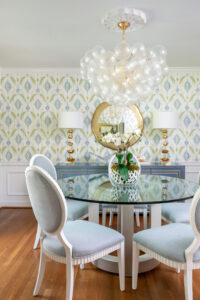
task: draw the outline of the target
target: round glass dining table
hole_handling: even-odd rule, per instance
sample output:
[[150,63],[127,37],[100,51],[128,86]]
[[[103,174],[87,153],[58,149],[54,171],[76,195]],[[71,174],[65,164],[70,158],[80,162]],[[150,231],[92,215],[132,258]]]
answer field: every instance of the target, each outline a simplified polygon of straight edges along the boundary
[[[199,185],[195,183],[187,181],[183,179],[164,176],[150,175],[141,175],[135,184],[127,186],[113,186],[110,182],[107,174],[86,174],[59,179],[58,182],[66,198],[75,200],[88,202],[88,207],[89,221],[99,223],[99,204],[118,205],[118,229],[125,237],[125,264],[126,276],[131,276],[132,260],[132,240],[134,232],[134,227],[133,208],[138,205],[147,204],[149,209],[150,215],[149,227],[161,226],[161,205],[168,202],[183,201],[192,198],[194,194],[199,187]],[[94,264],[99,268],[111,272],[116,273],[118,272],[117,263],[117,256],[109,255],[99,260]],[[149,271],[158,265],[157,261],[145,254],[140,256],[139,272]]]

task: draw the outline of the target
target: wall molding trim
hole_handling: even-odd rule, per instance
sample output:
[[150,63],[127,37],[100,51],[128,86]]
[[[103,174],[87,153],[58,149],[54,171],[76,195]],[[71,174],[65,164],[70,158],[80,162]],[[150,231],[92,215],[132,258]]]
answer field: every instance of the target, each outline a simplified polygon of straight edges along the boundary
[[[40,74],[56,73],[54,74],[58,73],[70,75],[76,75],[80,73],[80,67],[68,68],[8,68],[4,67],[6,68],[1,68],[0,71],[1,74],[8,74],[6,73],[13,74],[25,74],[23,73],[33,74],[42,73]],[[184,72],[182,73],[189,72],[200,72],[200,67],[193,66],[189,67],[183,67],[185,66],[181,67],[169,67],[169,72]]]
[[76,75],[80,73],[80,68],[1,68],[0,73],[3,74],[24,74],[26,73],[31,74],[41,74],[56,73],[54,74],[59,73],[67,75]]

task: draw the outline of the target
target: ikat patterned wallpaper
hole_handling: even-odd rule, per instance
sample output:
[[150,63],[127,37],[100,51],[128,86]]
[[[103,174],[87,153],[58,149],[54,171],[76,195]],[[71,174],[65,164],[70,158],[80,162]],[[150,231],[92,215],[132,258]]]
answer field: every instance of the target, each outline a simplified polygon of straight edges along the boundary
[[[73,75],[68,74],[62,71],[58,72],[54,71],[45,72],[37,71],[28,73],[24,72],[2,72],[1,76],[0,119],[0,161],[5,162],[28,162],[34,153],[42,153],[46,155],[55,162],[61,162],[65,160],[67,155],[67,148],[66,131],[62,129],[57,128],[57,118],[59,111],[67,110],[84,112],[84,129],[75,131],[74,137],[76,154],[76,159],[86,161],[90,159],[95,160],[89,152],[102,156],[110,155],[111,151],[103,147],[96,142],[91,130],[91,119],[94,112],[100,101],[93,93],[89,83],[85,82],[80,78],[79,74]],[[179,128],[169,131],[169,145],[171,161],[188,162],[196,162],[200,161],[200,70],[170,70],[169,75],[165,77],[159,87],[156,88],[151,96],[144,102],[141,101],[138,105],[144,118],[145,125],[142,138],[139,142],[132,147],[132,151],[138,155],[145,156],[147,161],[155,161],[159,160],[162,134],[161,130],[152,129],[152,113],[154,110],[167,111],[177,111],[179,116]]]

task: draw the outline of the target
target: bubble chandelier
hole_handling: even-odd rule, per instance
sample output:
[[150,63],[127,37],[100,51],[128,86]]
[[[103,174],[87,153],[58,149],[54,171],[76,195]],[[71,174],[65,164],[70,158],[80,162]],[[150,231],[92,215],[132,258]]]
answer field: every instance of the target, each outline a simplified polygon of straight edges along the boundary
[[142,27],[146,24],[146,15],[143,11],[131,8],[122,8],[107,13],[102,21],[103,25],[108,29],[123,33],[123,39],[121,43],[117,45],[113,51],[106,51],[103,47],[98,46],[87,52],[80,62],[81,70],[81,76],[90,82],[95,94],[105,101],[111,104],[124,106],[125,105],[131,105],[135,103],[139,100],[143,100],[152,93],[152,91],[160,82],[163,76],[168,72],[168,68],[166,64],[166,59],[167,51],[163,46],[158,45],[153,48],[147,48],[141,43],[137,43],[133,45],[129,45],[125,39],[125,31],[134,31]]

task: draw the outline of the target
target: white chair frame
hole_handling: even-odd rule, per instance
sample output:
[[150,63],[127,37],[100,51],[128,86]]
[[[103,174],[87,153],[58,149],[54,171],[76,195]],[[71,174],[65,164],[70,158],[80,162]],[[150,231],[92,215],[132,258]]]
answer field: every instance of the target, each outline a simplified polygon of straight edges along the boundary
[[[45,155],[41,154],[37,154],[33,156],[32,157],[29,163],[29,166],[33,166],[35,165],[34,163],[37,158],[40,157],[44,158],[51,166],[54,173],[53,180],[54,178],[57,182],[57,173],[55,168],[54,165],[51,160],[46,157]],[[34,243],[33,249],[36,249],[38,245],[40,238],[41,230],[39,224],[37,226],[37,230]],[[79,217],[79,220],[82,220],[88,217],[88,214],[83,215],[80,219]],[[81,267],[82,269],[82,266]]]
[[132,269],[132,289],[136,289],[137,287],[138,274],[139,256],[139,252],[140,250],[144,252],[162,263],[179,270],[184,270],[184,278],[185,300],[193,300],[192,279],[192,269],[200,269],[200,261],[196,262],[193,262],[193,256],[194,254],[200,246],[200,229],[197,228],[195,221],[195,214],[197,205],[200,200],[200,187],[195,194],[192,201],[190,211],[190,224],[194,232],[195,236],[194,240],[191,244],[185,251],[186,262],[184,263],[171,260],[164,257],[134,241],[133,242],[133,246]]
[[[58,228],[55,232],[51,233],[46,233],[41,230],[40,240],[41,244],[40,253],[40,260],[38,274],[36,283],[33,294],[35,296],[37,296],[43,279],[45,270],[46,262],[46,256],[53,260],[57,262],[66,264],[66,300],[72,300],[73,295],[74,277],[74,265],[79,265],[87,263],[92,262],[112,252],[117,250],[119,274],[120,288],[121,292],[125,290],[125,272],[124,249],[124,242],[122,242],[91,255],[79,258],[72,258],[72,246],[66,238],[63,232],[63,227],[66,222],[67,218],[67,205],[62,191],[54,179],[42,169],[35,166],[32,166],[27,168],[25,173],[26,177],[29,171],[34,170],[43,176],[52,187],[57,195],[62,211],[62,215],[60,224]],[[43,246],[43,240],[46,234],[57,237],[65,249],[66,257],[59,256],[47,251]]]
[[[44,155],[42,154],[35,154],[35,156],[34,154],[30,160],[29,165],[30,166],[34,166],[35,164],[35,160],[39,157],[41,157],[48,161],[48,162],[52,167],[53,172],[54,170],[54,179],[57,180],[57,174],[54,166],[50,159]],[[41,229],[38,223],[37,228],[37,230],[34,243],[33,249],[36,249],[38,245],[40,239]]]

